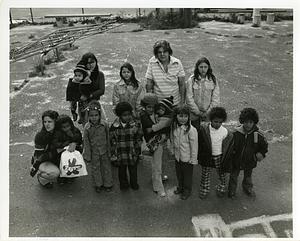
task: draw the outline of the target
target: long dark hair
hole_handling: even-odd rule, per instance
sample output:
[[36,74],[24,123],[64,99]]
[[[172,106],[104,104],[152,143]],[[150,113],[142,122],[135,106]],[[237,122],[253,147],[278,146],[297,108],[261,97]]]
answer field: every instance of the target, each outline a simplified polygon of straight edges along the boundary
[[98,75],[99,75],[99,71],[98,62],[96,57],[93,53],[89,52],[84,54],[79,62],[84,64],[86,67],[88,63],[88,59],[92,59],[96,62],[96,66],[95,67],[91,73],[91,77],[90,75],[91,80],[93,80],[97,79]]
[[195,79],[199,79],[200,75],[199,69],[198,68],[201,63],[206,63],[208,65],[208,69],[207,74],[208,79],[211,79],[214,83],[216,86],[216,78],[213,73],[212,70],[209,60],[205,57],[200,58],[197,62],[196,61],[194,72],[194,77]]
[[42,130],[45,131],[46,131],[46,129],[43,122],[45,117],[49,117],[50,118],[54,121],[55,125],[55,129],[56,127],[56,123],[59,115],[58,112],[51,110],[46,110],[48,111],[44,111],[42,115]]
[[[182,106],[177,106],[174,111],[174,115],[172,127],[172,130],[176,130],[174,129],[179,126],[178,120],[177,119],[177,115],[180,114],[184,114],[188,115],[188,120],[186,124],[185,124],[187,127],[187,131],[186,129],[185,134],[188,133],[191,127],[191,125],[190,108],[186,105],[180,105]],[[173,134],[173,131],[172,132]]]
[[131,73],[131,77],[130,80],[135,88],[138,88],[139,84],[138,85],[138,81],[135,76],[135,72],[133,67],[130,63],[126,62],[121,66],[120,71],[120,77],[125,81],[122,75],[122,72],[123,68],[127,68]]

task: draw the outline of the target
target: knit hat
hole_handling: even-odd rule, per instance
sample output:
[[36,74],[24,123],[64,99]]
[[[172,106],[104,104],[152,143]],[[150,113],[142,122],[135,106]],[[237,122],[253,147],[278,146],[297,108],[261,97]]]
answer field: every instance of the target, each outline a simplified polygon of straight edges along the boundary
[[79,62],[76,66],[75,70],[74,68],[74,73],[77,72],[81,72],[83,75],[83,79],[85,79],[89,74],[88,70],[87,70],[85,65],[81,62]]
[[145,93],[145,94],[142,100],[141,101],[141,105],[144,107],[148,105],[156,105],[158,102],[158,97],[153,93]]
[[173,110],[173,103],[174,105],[173,98],[174,100],[173,96],[171,96],[166,98],[165,98],[160,101],[159,100],[158,106],[162,106],[166,108],[169,112],[172,112]]

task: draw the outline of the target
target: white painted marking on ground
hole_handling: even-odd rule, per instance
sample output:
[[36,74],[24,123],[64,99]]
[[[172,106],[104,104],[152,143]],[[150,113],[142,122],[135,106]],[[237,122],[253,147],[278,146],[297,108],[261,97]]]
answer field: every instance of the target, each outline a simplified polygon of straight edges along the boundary
[[53,79],[57,77],[54,73],[51,77],[37,77],[29,78],[29,81],[21,90],[12,92],[10,94],[10,99],[12,99],[14,98],[21,93],[27,88],[29,88],[30,85],[30,88],[39,87],[37,86],[41,86],[44,84],[38,82],[41,81],[47,81]]
[[34,119],[30,119],[26,120],[21,120],[19,123],[19,127],[28,127],[36,123],[36,120]]
[[[265,234],[247,234],[242,237],[255,237],[263,235],[267,235],[267,237],[274,238],[278,237],[271,225],[271,222],[278,221],[292,221],[292,214],[283,214],[271,216],[265,216],[265,215],[235,222],[230,224],[225,223],[222,218],[219,214],[207,214],[205,215],[192,217],[192,221],[197,237],[232,237],[232,234],[235,229],[242,229],[256,225],[262,225],[264,230]],[[285,230],[287,235],[292,235],[289,231]]]
[[30,141],[32,142],[18,142],[8,144],[11,146],[24,145],[34,146],[34,141]]

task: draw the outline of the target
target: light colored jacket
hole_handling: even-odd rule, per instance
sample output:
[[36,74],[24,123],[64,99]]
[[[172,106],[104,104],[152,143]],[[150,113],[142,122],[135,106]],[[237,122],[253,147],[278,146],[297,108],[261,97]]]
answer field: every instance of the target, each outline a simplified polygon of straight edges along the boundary
[[193,164],[198,164],[197,158],[198,152],[198,135],[197,131],[195,127],[191,126],[189,132],[185,133],[187,128],[184,124],[174,129],[172,134],[171,137],[171,146],[173,150],[175,157],[176,161],[178,161],[187,162]]
[[206,112],[206,113],[210,111],[210,109],[214,107],[219,105],[220,101],[220,91],[218,82],[217,80],[215,85],[212,80],[206,79],[198,80],[194,78],[194,74],[187,80],[186,85],[186,102],[190,109],[191,109],[191,113],[193,114],[191,119],[195,121],[196,117],[194,117],[200,115],[200,111]]
[[145,92],[143,87],[141,83],[139,82],[138,81],[139,85],[138,88],[134,88],[133,86],[129,85],[128,86],[122,78],[121,80],[117,82],[114,86],[113,90],[112,99],[113,105],[113,109],[115,109],[116,105],[120,102],[124,101],[129,102],[132,106],[135,114],[136,114],[140,111],[141,107],[140,103],[142,98],[143,98]]
[[89,161],[93,159],[97,159],[102,155],[106,153],[110,156],[110,143],[109,128],[108,123],[107,123],[103,120],[101,120],[99,124],[94,125],[89,122],[85,125],[83,132],[83,142],[84,146],[83,151],[83,156],[84,160]]

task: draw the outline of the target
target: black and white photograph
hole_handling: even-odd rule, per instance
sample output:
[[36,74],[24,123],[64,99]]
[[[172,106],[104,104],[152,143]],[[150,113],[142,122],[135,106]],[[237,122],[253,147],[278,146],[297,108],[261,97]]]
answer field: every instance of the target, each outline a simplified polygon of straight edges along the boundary
[[3,159],[2,170],[8,170],[1,188],[7,197],[7,217],[2,218],[1,240],[21,238],[117,238],[135,237],[142,238],[296,238],[295,211],[295,158],[293,111],[295,40],[295,10],[291,4],[279,5],[235,7],[190,5],[183,8],[169,7],[125,7],[124,3],[112,8],[99,5],[56,7],[17,6],[6,3],[6,19],[0,24],[8,30],[4,49],[8,58],[0,57],[7,67],[0,80],[8,87],[3,90],[8,114],[5,118],[7,136],[4,140],[7,154]]

